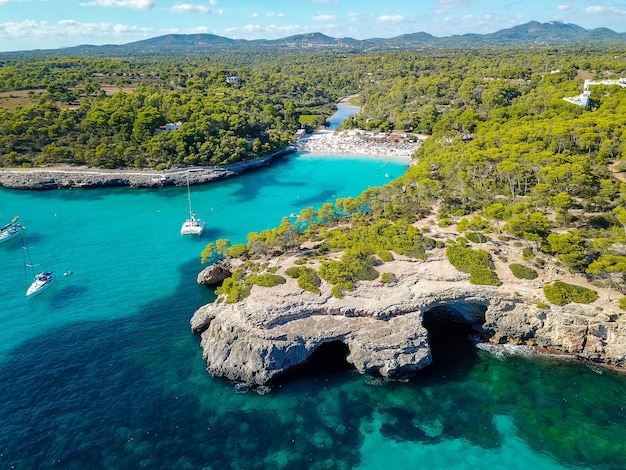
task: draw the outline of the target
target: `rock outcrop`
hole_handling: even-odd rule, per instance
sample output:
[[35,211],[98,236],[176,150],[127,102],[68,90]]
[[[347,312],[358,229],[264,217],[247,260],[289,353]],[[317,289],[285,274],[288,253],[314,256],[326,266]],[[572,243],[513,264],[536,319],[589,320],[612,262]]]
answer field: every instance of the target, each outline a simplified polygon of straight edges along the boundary
[[236,267],[242,264],[242,262],[238,262],[238,259],[228,259],[226,260],[221,260],[208,266],[199,273],[197,277],[197,283],[201,285],[210,286],[215,286],[220,284],[227,278],[231,276]]
[[332,341],[342,341],[350,351],[346,360],[362,373],[373,373],[389,379],[403,378],[429,365],[431,361],[428,332],[424,326],[424,315],[438,307],[443,307],[459,322],[470,325],[482,336],[492,343],[523,344],[558,353],[569,354],[598,363],[622,367],[626,364],[626,321],[615,304],[597,301],[590,305],[569,304],[562,307],[539,308],[541,290],[520,285],[504,284],[498,287],[471,285],[465,276],[443,261],[417,263],[406,261],[396,261],[384,264],[390,272],[404,272],[395,285],[388,285],[377,282],[365,282],[341,299],[334,298],[326,288],[319,295],[303,291],[292,278],[282,285],[270,288],[254,286],[249,297],[233,305],[218,301],[199,308],[191,320],[192,330],[201,336],[201,346],[210,374],[253,385],[266,384],[291,367],[304,362],[321,344]]

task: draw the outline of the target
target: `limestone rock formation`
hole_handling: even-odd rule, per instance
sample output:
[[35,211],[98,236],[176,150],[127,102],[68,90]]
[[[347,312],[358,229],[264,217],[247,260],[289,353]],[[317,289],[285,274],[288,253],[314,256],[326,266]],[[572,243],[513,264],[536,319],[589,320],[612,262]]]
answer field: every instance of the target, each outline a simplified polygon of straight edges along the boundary
[[250,296],[239,303],[231,304],[217,301],[199,308],[191,320],[192,330],[201,336],[201,346],[210,374],[253,385],[266,384],[291,367],[304,362],[323,342],[342,341],[350,351],[347,359],[359,372],[376,374],[389,379],[403,378],[431,364],[431,354],[424,319],[444,311],[457,322],[468,324],[492,343],[522,344],[549,351],[567,354],[599,363],[621,367],[626,364],[626,323],[615,303],[598,301],[589,305],[570,304],[560,307],[539,308],[541,290],[530,286],[505,284],[498,287],[471,285],[465,276],[442,260],[419,263],[395,260],[387,267],[390,272],[402,273],[394,285],[365,281],[342,299],[336,299],[325,287],[319,295],[303,291],[292,278],[282,285],[270,288],[254,286]]
[[199,273],[197,277],[197,283],[201,285],[210,286],[215,286],[220,284],[227,278],[231,276],[234,270],[239,264],[236,259],[229,259],[227,260],[222,260],[208,266]]

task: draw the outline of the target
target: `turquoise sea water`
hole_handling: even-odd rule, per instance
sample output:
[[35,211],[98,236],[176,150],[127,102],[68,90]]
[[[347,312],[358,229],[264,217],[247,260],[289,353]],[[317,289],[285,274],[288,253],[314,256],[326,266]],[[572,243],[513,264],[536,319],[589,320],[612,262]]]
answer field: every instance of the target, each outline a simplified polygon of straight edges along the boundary
[[294,154],[267,168],[232,179],[191,188],[193,209],[208,222],[203,239],[181,239],[179,229],[187,210],[186,188],[151,190],[110,189],[33,192],[0,189],[0,222],[19,214],[27,229],[27,242],[33,262],[60,275],[54,286],[34,299],[26,300],[22,249],[19,240],[0,245],[2,307],[0,323],[0,468],[211,469],[353,468],[505,469],[626,469],[626,377],[572,363],[494,357],[467,343],[465,331],[433,331],[434,365],[407,383],[385,383],[342,366],[336,352],[319,353],[310,366],[290,373],[263,396],[206,374],[197,337],[190,332],[189,319],[197,307],[214,299],[211,291],[196,284],[201,248],[218,237],[243,242],[247,233],[277,226],[283,216],[387,182],[384,174],[401,175],[407,162]]

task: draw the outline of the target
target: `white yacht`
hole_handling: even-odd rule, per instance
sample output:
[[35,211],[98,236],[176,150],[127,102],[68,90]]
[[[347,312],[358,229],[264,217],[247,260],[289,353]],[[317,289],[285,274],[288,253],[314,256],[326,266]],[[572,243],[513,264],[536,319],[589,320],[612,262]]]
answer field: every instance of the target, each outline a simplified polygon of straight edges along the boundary
[[187,175],[187,191],[189,218],[185,220],[180,229],[181,236],[188,235],[196,235],[201,236],[204,231],[206,223],[201,219],[196,217],[196,213],[192,211],[191,204],[190,189],[189,180]]
[[49,287],[55,279],[54,273],[50,271],[44,271],[34,276],[34,279],[32,283],[29,287],[26,292],[26,297],[32,297],[40,293]]
[[1,227],[0,228],[0,243],[5,242],[14,238],[23,233],[25,229],[23,225],[16,223],[18,218],[16,215],[11,222]]
[[[56,277],[52,271],[43,271],[35,275],[34,265],[31,259],[29,250],[26,244],[26,238],[24,234],[24,244],[22,248],[24,256],[25,265],[25,269],[29,268],[33,276],[33,280],[26,291],[26,297],[28,298],[33,297],[38,294],[47,289],[56,278]],[[26,270],[25,275],[26,277]]]

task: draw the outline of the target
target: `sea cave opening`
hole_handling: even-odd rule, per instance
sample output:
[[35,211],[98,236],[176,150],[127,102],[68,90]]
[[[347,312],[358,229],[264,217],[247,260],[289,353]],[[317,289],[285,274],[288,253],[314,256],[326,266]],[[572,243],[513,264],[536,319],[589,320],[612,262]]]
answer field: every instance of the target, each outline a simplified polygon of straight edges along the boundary
[[424,313],[423,324],[428,332],[432,358],[432,364],[422,371],[426,374],[436,373],[445,375],[454,372],[459,372],[468,368],[477,361],[477,352],[476,343],[487,339],[486,332],[481,328],[485,321],[486,306],[478,304],[455,304],[434,307]]
[[349,349],[346,344],[339,340],[334,340],[323,343],[314,350],[307,360],[303,363],[293,367],[275,379],[274,383],[277,384],[283,383],[297,378],[306,377],[317,379],[339,374],[355,368],[345,360],[349,353]]

